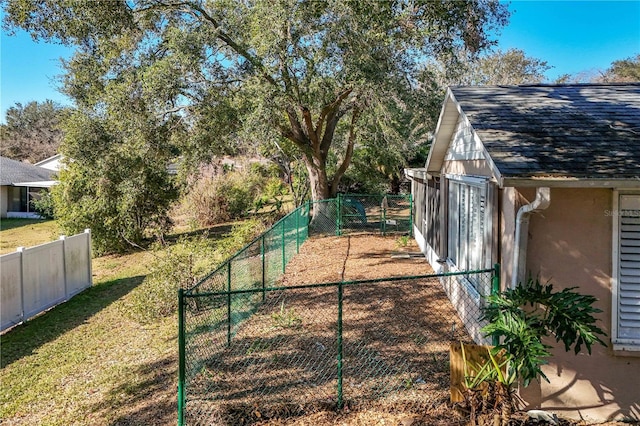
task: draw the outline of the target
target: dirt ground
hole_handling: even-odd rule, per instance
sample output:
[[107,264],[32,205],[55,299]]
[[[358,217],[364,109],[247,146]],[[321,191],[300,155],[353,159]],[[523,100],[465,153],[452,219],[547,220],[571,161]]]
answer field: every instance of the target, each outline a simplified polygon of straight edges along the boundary
[[[437,279],[378,283],[358,286],[345,286],[343,323],[344,359],[344,410],[335,411],[335,382],[332,376],[335,366],[336,287],[318,288],[272,293],[260,308],[238,326],[230,346],[220,345],[194,378],[188,396],[187,424],[260,425],[264,426],[371,425],[466,425],[469,417],[449,404],[448,347],[452,340],[470,341]],[[355,235],[348,237],[313,238],[303,244],[300,252],[288,265],[281,284],[285,286],[300,286],[315,283],[372,279],[433,273],[413,240],[390,236]],[[520,413],[514,417],[510,425],[536,425]],[[563,420],[561,426],[586,424]]]
[[[336,330],[338,318],[337,286],[299,288],[310,284],[433,274],[433,272],[413,244],[397,237],[352,236],[316,238],[307,241],[287,266],[286,273],[278,285],[296,288],[269,293],[258,310],[240,320],[233,328],[233,339],[228,344],[226,327],[208,331],[192,340],[189,351],[201,354],[190,366],[191,375],[187,387],[187,420],[195,424],[249,424],[270,421],[307,421],[310,417],[329,425],[330,419],[318,420],[330,414],[337,401],[336,361],[338,344]],[[447,400],[449,384],[448,353],[450,340],[470,341],[442,289],[438,279],[423,279],[386,281],[344,286],[342,317],[343,373],[343,399],[349,413],[386,412],[395,416],[417,413],[440,406]],[[237,315],[250,310],[251,300],[238,297],[231,303]],[[225,313],[221,313],[218,322],[222,324]],[[219,318],[208,312],[209,318]]]

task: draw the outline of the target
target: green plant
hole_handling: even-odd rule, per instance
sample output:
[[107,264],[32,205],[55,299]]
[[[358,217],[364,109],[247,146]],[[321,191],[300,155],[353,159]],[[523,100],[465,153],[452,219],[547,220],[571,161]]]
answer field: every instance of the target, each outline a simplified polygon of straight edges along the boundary
[[172,126],[167,122],[159,123],[154,119],[155,115],[148,111],[139,111],[132,107],[136,102],[127,102],[127,108],[117,114],[94,115],[83,109],[75,110],[64,118],[65,137],[60,152],[70,159],[59,173],[59,184],[51,188],[57,221],[68,236],[88,228],[92,229],[92,246],[95,254],[101,254],[127,251],[134,247],[147,245],[149,236],[161,237],[170,228],[171,222],[168,212],[178,194],[173,177],[166,171],[166,165],[171,155]]
[[551,346],[543,342],[544,337],[552,337],[558,342],[562,341],[567,352],[573,349],[576,354],[585,346],[590,354],[593,343],[599,343],[606,346],[599,336],[606,335],[596,324],[595,314],[603,311],[592,306],[598,299],[589,295],[583,295],[574,291],[575,287],[565,289],[554,293],[552,284],[543,285],[537,280],[530,279],[526,285],[521,285],[497,295],[488,296],[488,304],[483,310],[483,318],[490,323],[482,329],[485,334],[501,342],[494,351],[504,350],[510,359],[510,374],[515,374],[527,386],[533,380],[541,377],[549,381],[540,368],[551,355],[549,350]]
[[168,247],[156,246],[155,251],[155,257],[150,267],[151,271],[142,284],[133,290],[126,311],[129,316],[142,323],[150,323],[167,316],[173,315],[177,310],[177,289],[182,288],[189,288],[196,284],[203,276],[212,271],[220,264],[250,241],[265,228],[259,220],[248,220],[234,226],[229,234],[217,241],[212,241],[208,239],[206,234],[193,238],[183,238],[173,245]]
[[541,368],[550,356],[550,345],[542,342],[545,337],[553,337],[558,342],[562,341],[566,351],[573,349],[577,355],[584,344],[590,354],[592,345],[597,342],[605,345],[599,336],[605,333],[597,326],[594,315],[602,311],[593,307],[596,297],[579,294],[570,287],[554,293],[552,284],[543,285],[539,281],[530,279],[527,283],[488,298],[488,305],[483,308],[483,318],[490,322],[481,331],[501,343],[492,349],[487,349],[487,355],[482,362],[473,362],[467,359],[463,343],[462,350],[464,369],[463,394],[471,414],[471,424],[475,426],[477,413],[493,410],[499,411],[502,425],[506,425],[518,401],[513,386],[519,379],[526,387],[533,380],[541,377],[548,381]]
[[285,303],[283,300],[281,303],[279,312],[274,313],[271,315],[273,324],[274,327],[283,328],[296,328],[302,325],[302,320],[293,308],[285,309]]
[[242,170],[235,170],[211,177],[202,178],[195,182],[183,198],[183,203],[185,203],[188,210],[192,211],[197,222],[202,226],[206,226],[224,222],[244,217],[253,206],[255,197],[261,192],[262,178],[258,175]]
[[35,210],[42,218],[47,219],[54,219],[55,215],[54,206],[54,201],[51,192],[47,190],[39,194],[39,197],[32,200],[32,203]]
[[280,178],[272,177],[267,180],[259,194],[254,201],[254,207],[256,211],[262,209],[263,207],[270,206],[277,214],[281,213],[283,205],[283,197],[288,194],[288,189]]
[[409,237],[408,235],[404,235],[397,238],[396,243],[399,247],[407,247],[409,243]]
[[510,358],[502,351],[495,355],[490,348],[486,348],[486,353],[481,362],[474,362],[467,358],[464,345],[461,341],[461,348],[464,369],[463,388],[463,393],[471,414],[470,423],[476,425],[476,414],[490,410],[500,410],[503,421],[509,418],[515,407],[515,394],[512,387],[517,378],[513,373],[509,373]]

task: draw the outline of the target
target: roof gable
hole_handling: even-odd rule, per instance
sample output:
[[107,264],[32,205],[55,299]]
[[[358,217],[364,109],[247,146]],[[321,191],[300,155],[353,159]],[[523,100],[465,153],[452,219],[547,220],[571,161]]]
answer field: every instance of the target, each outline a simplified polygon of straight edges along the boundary
[[[634,84],[504,86],[453,87],[449,89],[441,117],[455,105],[458,115],[468,121],[502,177],[507,178],[639,179],[640,179],[640,83]],[[446,137],[450,130],[441,119],[438,125],[434,147],[438,155],[447,149],[441,145],[450,143],[452,136]],[[439,159],[429,157],[427,169],[431,171],[444,159],[443,153]]]

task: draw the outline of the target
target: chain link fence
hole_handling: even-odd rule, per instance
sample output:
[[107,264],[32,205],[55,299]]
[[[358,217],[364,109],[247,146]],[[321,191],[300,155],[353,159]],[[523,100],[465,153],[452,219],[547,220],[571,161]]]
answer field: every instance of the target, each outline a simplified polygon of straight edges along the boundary
[[310,232],[315,235],[319,234],[326,235],[344,235],[352,233],[379,233],[383,235],[392,233],[411,234],[413,229],[412,214],[412,199],[411,194],[403,195],[374,195],[352,194],[338,194],[337,198],[312,203],[309,205],[311,212]]
[[[350,219],[336,213],[350,210],[342,208],[350,198],[326,202],[321,206],[309,203],[295,210],[193,287],[179,292],[179,365],[178,415],[180,425],[248,424],[273,418],[294,416],[329,408],[378,406],[391,407],[418,406],[447,399],[449,387],[449,346],[452,341],[472,342],[473,328],[478,326],[485,295],[498,285],[495,269],[469,272],[349,281],[338,282],[283,286],[279,280],[289,262],[312,233],[387,232],[378,220],[374,228],[362,228],[381,216],[386,225],[384,208],[372,207],[384,198],[359,198],[368,220],[347,226]],[[412,224],[403,214],[405,203],[410,207],[410,200],[398,200],[396,210],[386,209],[390,216],[400,219],[396,224]],[[332,212],[335,226],[331,227],[321,214]],[[463,312],[458,313],[449,299],[461,302]],[[466,296],[471,285],[480,298]]]

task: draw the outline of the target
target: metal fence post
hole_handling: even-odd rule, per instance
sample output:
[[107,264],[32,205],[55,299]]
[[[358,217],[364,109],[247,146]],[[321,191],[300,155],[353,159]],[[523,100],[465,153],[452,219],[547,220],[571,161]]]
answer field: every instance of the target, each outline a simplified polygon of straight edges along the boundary
[[338,307],[337,330],[337,409],[343,409],[343,371],[342,367],[343,361],[343,343],[342,338],[343,326],[342,322],[343,306],[343,283],[341,280],[338,284]]
[[309,238],[309,225],[311,221],[312,216],[311,212],[312,204],[311,200],[307,200],[307,208],[306,213],[307,211],[306,217],[305,230],[306,228],[305,235],[305,240]]
[[296,216],[296,253],[299,253],[300,245],[299,235],[300,221],[300,212],[301,208],[299,207],[298,207],[295,212]]
[[281,221],[282,232],[281,235],[282,258],[282,273],[286,272],[285,271],[286,265],[286,255],[285,234],[285,223],[287,219],[285,217],[285,219]]
[[266,275],[265,252],[265,235],[264,232],[261,236],[261,272],[262,294],[262,301],[264,302],[266,298],[266,290],[265,292],[266,284]]
[[227,264],[227,316],[228,320],[227,329],[227,346],[230,346],[231,342],[231,328],[232,320],[231,297],[231,264],[230,260]]
[[179,353],[178,389],[177,404],[178,402],[178,426],[184,425],[185,394],[184,392],[185,378],[185,351],[184,306],[184,289],[178,289],[178,311],[179,333],[178,337]]
[[382,222],[381,224],[382,228],[382,232],[383,236],[386,236],[386,208],[383,207],[382,212],[383,217],[382,218]]
[[341,235],[341,228],[342,205],[341,194],[338,193],[336,199],[336,235],[339,236]]
[[[491,294],[496,295],[500,293],[500,263],[495,263],[492,280],[492,285]],[[492,345],[496,347],[499,343],[499,340],[497,336],[492,336]]]

